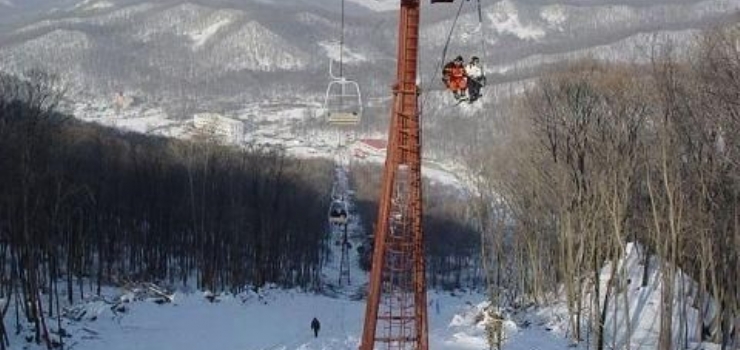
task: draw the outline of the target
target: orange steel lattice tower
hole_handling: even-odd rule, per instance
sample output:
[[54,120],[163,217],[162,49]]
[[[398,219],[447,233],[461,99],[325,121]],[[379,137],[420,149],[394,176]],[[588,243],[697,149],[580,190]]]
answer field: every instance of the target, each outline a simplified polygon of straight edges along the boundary
[[350,244],[348,240],[348,225],[346,222],[342,225],[343,227],[343,232],[341,240],[341,255],[339,273],[338,285],[341,286],[346,279],[346,285],[351,285],[350,274],[350,263],[349,254]]
[[382,189],[374,238],[374,249],[363,333],[360,350],[389,349],[399,349],[428,350],[428,330],[424,257],[423,250],[421,184],[421,139],[420,116],[418,102],[419,90],[416,84],[420,17],[420,0],[401,0],[399,23],[399,32],[397,72],[397,81],[393,87],[393,105],[388,138],[388,148],[383,177]]

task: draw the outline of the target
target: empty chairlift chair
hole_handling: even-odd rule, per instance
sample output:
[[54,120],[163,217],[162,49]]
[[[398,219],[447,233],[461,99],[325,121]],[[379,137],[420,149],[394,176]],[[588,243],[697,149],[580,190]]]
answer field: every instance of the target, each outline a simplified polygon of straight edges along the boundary
[[331,79],[327,87],[324,103],[324,108],[326,112],[327,120],[329,124],[339,126],[354,126],[360,123],[362,115],[362,97],[360,88],[358,82],[346,79],[343,75],[335,76],[332,71],[332,64],[330,61],[330,67],[329,72]]

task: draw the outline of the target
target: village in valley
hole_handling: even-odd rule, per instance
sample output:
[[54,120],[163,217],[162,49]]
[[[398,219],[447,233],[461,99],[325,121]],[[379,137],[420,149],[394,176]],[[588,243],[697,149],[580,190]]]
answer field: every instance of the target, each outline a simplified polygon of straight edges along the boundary
[[[242,147],[261,147],[281,149],[289,155],[305,158],[330,158],[340,150],[355,161],[382,162],[386,154],[387,142],[383,133],[373,132],[365,132],[354,126],[329,126],[323,118],[323,106],[319,104],[303,103],[284,104],[273,102],[253,103],[239,110],[224,112],[203,112],[193,113],[191,118],[176,119],[169,116],[167,112],[161,108],[148,106],[135,96],[119,92],[109,99],[99,99],[94,102],[78,102],[66,106],[80,119],[120,129],[149,135],[193,139],[204,139],[221,144]],[[425,160],[425,164],[444,172],[444,167],[429,160]],[[454,176],[451,171],[447,177]]]

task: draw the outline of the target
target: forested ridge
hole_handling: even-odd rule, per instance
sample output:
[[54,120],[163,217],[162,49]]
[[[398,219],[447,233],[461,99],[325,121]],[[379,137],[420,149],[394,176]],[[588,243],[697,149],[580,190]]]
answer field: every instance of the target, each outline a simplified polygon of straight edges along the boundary
[[[661,286],[659,349],[669,350],[687,347],[689,338],[723,344],[725,350],[740,343],[740,142],[740,27],[710,30],[679,51],[675,45],[653,46],[650,64],[608,64],[587,59],[544,75],[534,85],[491,116],[495,121],[477,133],[476,146],[465,157],[478,190],[476,220],[486,236],[485,255],[490,268],[491,298],[500,306],[523,303],[545,304],[557,298],[565,298],[570,320],[569,336],[576,342],[587,341],[600,349],[630,344],[630,338],[639,331],[631,318],[625,291]],[[637,243],[644,270],[640,280],[630,279],[616,261],[624,257],[628,243]],[[627,323],[610,330],[606,326],[618,312]],[[690,310],[698,310],[699,321],[691,321]],[[653,280],[651,271],[660,271]]]
[[37,72],[22,80],[7,76],[0,77],[0,237],[2,320],[12,304],[36,325],[36,339],[49,340],[43,316],[59,314],[60,304],[72,303],[90,292],[99,293],[102,285],[144,281],[170,284],[197,285],[200,289],[238,291],[248,286],[260,286],[268,282],[287,287],[295,286],[312,287],[318,282],[329,192],[332,184],[333,165],[329,161],[290,159],[279,151],[259,148],[240,150],[205,141],[192,142],[138,135],[78,122],[67,116],[55,112],[58,91],[53,77]]

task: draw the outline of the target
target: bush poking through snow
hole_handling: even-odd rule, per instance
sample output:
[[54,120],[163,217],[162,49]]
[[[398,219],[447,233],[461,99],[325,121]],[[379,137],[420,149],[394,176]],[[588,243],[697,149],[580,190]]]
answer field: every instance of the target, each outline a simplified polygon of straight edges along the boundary
[[205,299],[212,303],[219,302],[220,302],[220,299],[218,299],[218,295],[210,291],[206,291],[203,293]]
[[487,341],[490,349],[501,350],[504,340],[503,324],[505,320],[501,312],[494,307],[490,305],[479,314],[483,319],[477,323],[483,322],[485,328]]

